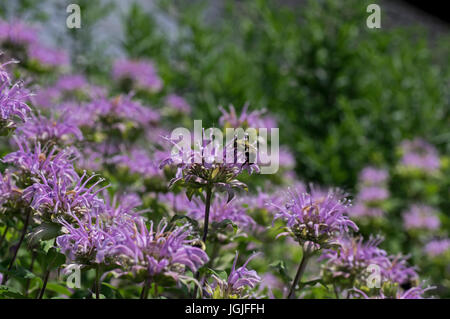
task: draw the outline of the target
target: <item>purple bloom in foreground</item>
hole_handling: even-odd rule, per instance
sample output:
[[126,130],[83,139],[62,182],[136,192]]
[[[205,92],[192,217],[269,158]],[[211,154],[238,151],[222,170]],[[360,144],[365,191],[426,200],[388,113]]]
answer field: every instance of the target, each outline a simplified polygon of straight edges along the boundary
[[388,256],[390,262],[388,267],[382,268],[382,274],[386,279],[388,281],[402,285],[415,286],[419,278],[419,276],[416,270],[416,267],[408,265],[408,256],[404,256],[400,254]]
[[66,234],[57,237],[56,242],[62,253],[66,254],[70,260],[86,264],[95,263],[100,264],[105,262],[105,258],[112,257],[114,248],[116,247],[118,238],[120,241],[120,234],[117,233],[117,239],[112,234],[107,232],[103,227],[99,218],[94,220],[88,213],[83,220],[79,219],[76,215],[71,215],[75,220],[74,224],[69,223],[64,219],[58,219],[59,223],[63,226],[63,232]]
[[325,197],[314,198],[315,196],[305,193],[300,193],[291,189],[288,193],[288,201],[284,207],[278,207],[279,211],[275,216],[274,220],[281,219],[285,221],[287,226],[287,232],[279,235],[290,235],[304,247],[302,248],[312,251],[327,248],[332,244],[336,244],[335,240],[337,235],[343,235],[351,230],[357,231],[359,227],[344,214],[350,205],[342,196],[339,192],[330,191]]
[[208,256],[202,249],[193,246],[195,239],[188,239],[191,235],[190,229],[185,226],[169,229],[168,225],[164,220],[154,229],[153,222],[150,222],[150,229],[148,229],[143,219],[138,218],[132,227],[123,227],[121,230],[122,234],[125,239],[121,245],[116,246],[116,253],[125,258],[124,265],[130,265],[130,270],[135,273],[142,272],[148,277],[154,277],[158,275],[165,275],[173,277],[176,280],[185,273],[186,269],[190,270],[194,273],[209,260]]
[[[428,291],[434,289],[434,287],[429,287],[425,288],[419,287],[414,287],[402,292],[403,291],[398,291],[393,295],[385,295],[381,289],[379,295],[373,296],[369,296],[364,292],[361,290],[357,289],[353,289],[356,293],[358,295],[364,299],[425,299],[424,294]],[[355,294],[351,295],[355,296]]]
[[215,282],[211,285],[208,285],[206,289],[207,293],[214,299],[223,299],[246,298],[249,296],[244,294],[246,289],[253,289],[261,280],[256,271],[247,269],[247,265],[254,257],[258,255],[257,253],[252,255],[242,266],[236,269],[236,265],[238,257],[238,252],[237,252],[228,278],[225,280],[215,275],[211,275]]
[[28,201],[33,209],[37,210],[39,214],[48,219],[53,220],[62,216],[72,216],[78,214],[84,214],[91,208],[101,205],[103,202],[96,195],[108,186],[97,189],[97,185],[103,181],[103,179],[99,179],[88,187],[87,185],[95,178],[95,175],[86,178],[86,172],[77,180],[73,182],[63,176],[59,176],[55,173],[47,179],[42,173],[39,181],[35,183],[24,190],[23,198]]
[[59,175],[61,177],[65,179],[75,179],[77,176],[72,163],[75,157],[75,149],[71,148],[68,148],[60,150],[56,147],[49,148],[47,147],[41,147],[41,142],[35,142],[34,147],[29,145],[29,143],[23,137],[14,139],[15,143],[18,147],[17,151],[7,154],[2,160],[3,162],[12,164],[26,174],[30,174],[35,177]]
[[339,246],[335,249],[328,249],[324,251],[319,260],[324,260],[325,264],[323,268],[324,277],[334,282],[338,282],[340,286],[346,286],[349,288],[354,286],[356,282],[364,284],[370,274],[368,267],[372,264],[387,268],[390,263],[386,252],[378,247],[382,240],[380,237],[372,238],[364,243],[362,238],[353,238],[343,237],[338,240]]
[[403,222],[405,230],[426,230],[431,231],[439,229],[441,223],[436,211],[432,207],[425,205],[412,205],[409,210],[403,214]]

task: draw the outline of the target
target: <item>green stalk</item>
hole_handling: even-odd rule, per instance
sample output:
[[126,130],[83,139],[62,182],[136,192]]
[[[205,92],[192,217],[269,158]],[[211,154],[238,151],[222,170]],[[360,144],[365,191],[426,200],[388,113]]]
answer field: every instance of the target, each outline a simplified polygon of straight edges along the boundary
[[[31,215],[31,210],[27,210],[27,214],[22,231],[21,236],[17,245],[15,248],[14,253],[7,270],[9,272],[12,268],[17,257],[18,252],[21,246],[26,234],[30,219]],[[7,273],[6,273],[1,283],[3,285],[5,285],[8,279],[8,273]]]
[[295,293],[296,287],[303,274],[307,264],[309,260],[310,255],[308,253],[304,252],[295,277],[293,283],[291,287],[288,295],[288,299],[294,299],[295,297]]

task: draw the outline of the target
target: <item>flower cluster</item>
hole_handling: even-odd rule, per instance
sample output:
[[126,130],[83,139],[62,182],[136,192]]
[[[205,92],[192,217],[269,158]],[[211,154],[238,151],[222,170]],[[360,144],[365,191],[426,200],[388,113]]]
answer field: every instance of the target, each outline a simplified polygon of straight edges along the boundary
[[254,270],[247,269],[247,264],[258,254],[253,254],[242,266],[236,269],[236,267],[238,256],[237,251],[230,273],[226,279],[215,275],[211,275],[214,280],[212,284],[207,286],[206,291],[213,299],[228,299],[245,298],[249,296],[245,294],[246,288],[254,288],[261,280],[261,279]]
[[307,251],[314,251],[329,247],[336,243],[336,236],[340,234],[344,234],[350,231],[350,228],[357,232],[358,228],[354,222],[350,220],[346,214],[349,204],[346,199],[342,198],[342,193],[330,191],[324,196],[314,196],[318,192],[313,192],[312,194],[302,193],[296,190],[290,190],[288,201],[284,207],[279,207],[279,212],[276,214],[274,219],[281,219],[285,221],[287,226],[287,232],[280,235],[290,235]]
[[3,136],[8,129],[14,129],[19,119],[23,122],[26,121],[31,110],[27,103],[30,95],[30,92],[24,88],[21,82],[12,84],[9,74],[5,69],[6,65],[15,61],[0,64],[0,132]]

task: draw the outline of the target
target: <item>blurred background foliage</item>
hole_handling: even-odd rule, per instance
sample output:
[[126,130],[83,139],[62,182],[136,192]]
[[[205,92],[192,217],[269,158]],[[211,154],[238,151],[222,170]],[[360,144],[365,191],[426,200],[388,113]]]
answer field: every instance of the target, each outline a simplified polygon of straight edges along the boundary
[[297,161],[297,173],[306,180],[353,189],[359,170],[368,163],[379,164],[393,164],[396,160],[394,148],[404,139],[420,136],[438,146],[441,152],[447,153],[449,149],[449,98],[448,41],[439,41],[440,48],[430,48],[423,34],[416,30],[370,30],[365,25],[367,14],[361,1],[312,1],[301,11],[279,6],[273,1],[259,0],[246,2],[228,2],[220,13],[213,15],[204,3],[188,4],[184,1],[163,1],[159,9],[174,22],[177,31],[174,37],[167,36],[154,16],[134,4],[124,19],[125,40],[123,46],[128,55],[155,59],[163,78],[186,97],[195,108],[197,116],[214,125],[219,113],[217,106],[232,104],[239,109],[248,101],[254,108],[265,107],[277,115],[281,124],[280,132],[282,142],[289,145],[295,153]]
[[[194,118],[202,118],[205,125],[215,125],[219,114],[218,106],[232,104],[239,110],[248,101],[251,108],[266,108],[277,115],[280,125],[281,143],[289,145],[296,156],[298,175],[306,180],[342,187],[350,191],[354,190],[358,172],[367,164],[392,166],[396,159],[394,148],[403,140],[419,136],[437,146],[442,154],[448,154],[450,137],[449,74],[448,58],[450,37],[444,34],[430,44],[425,31],[418,28],[390,28],[372,29],[366,28],[366,7],[371,1],[350,0],[342,1],[310,1],[302,7],[280,5],[278,1],[265,0],[243,1],[153,1],[150,7],[139,2],[90,1],[81,0],[82,28],[72,30],[62,27],[58,39],[69,47],[75,66],[100,81],[109,81],[110,62],[116,53],[107,46],[117,46],[123,54],[137,58],[149,58],[156,62],[159,72],[165,83],[165,93],[172,91],[181,93],[194,108]],[[62,11],[69,2],[48,0],[38,3],[20,0],[14,8],[4,6],[0,11],[4,15],[45,21],[47,15],[42,7],[55,7]],[[121,12],[112,18],[123,36],[103,39],[95,25],[115,11]]]

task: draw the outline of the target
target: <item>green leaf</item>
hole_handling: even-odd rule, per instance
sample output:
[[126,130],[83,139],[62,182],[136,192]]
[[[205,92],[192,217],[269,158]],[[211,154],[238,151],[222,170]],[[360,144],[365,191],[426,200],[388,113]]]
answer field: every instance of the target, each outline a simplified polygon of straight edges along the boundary
[[238,230],[238,226],[231,220],[229,219],[225,219],[218,223],[214,223],[214,227],[216,230],[220,230],[224,229],[229,225],[231,225],[234,231],[234,234],[236,234]]
[[3,299],[9,298],[22,299],[26,299],[28,298],[13,288],[11,287],[2,285],[1,287],[0,285],[0,298]]
[[70,297],[72,294],[72,292],[67,288],[59,284],[55,283],[47,283],[46,289],[52,291],[56,292],[56,293]]
[[292,281],[292,280],[288,274],[286,268],[284,261],[280,260],[277,261],[269,265],[269,267],[271,267],[275,269],[281,276],[282,280],[286,283],[291,283]]

